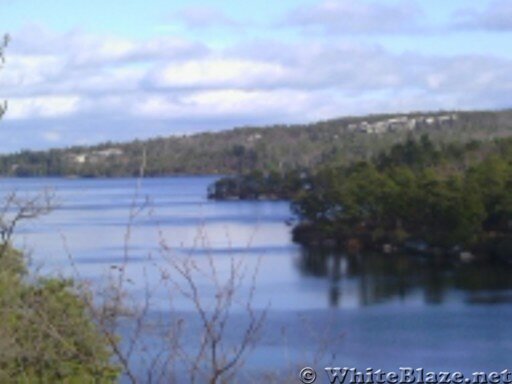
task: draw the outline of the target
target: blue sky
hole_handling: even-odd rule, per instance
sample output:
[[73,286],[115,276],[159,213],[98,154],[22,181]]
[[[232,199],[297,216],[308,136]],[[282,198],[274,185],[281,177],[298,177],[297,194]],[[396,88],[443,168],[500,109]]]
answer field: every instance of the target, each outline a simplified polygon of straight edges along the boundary
[[259,1],[199,1],[140,0],[120,1],[0,0],[0,25],[12,38],[4,68],[0,72],[0,97],[9,101],[9,109],[1,124],[4,137],[0,142],[0,152],[96,143],[107,140],[117,141],[231,128],[236,126],[315,121],[347,115],[418,110],[512,108],[512,49],[512,2],[506,0],[452,1],[376,0],[284,0],[270,4]]

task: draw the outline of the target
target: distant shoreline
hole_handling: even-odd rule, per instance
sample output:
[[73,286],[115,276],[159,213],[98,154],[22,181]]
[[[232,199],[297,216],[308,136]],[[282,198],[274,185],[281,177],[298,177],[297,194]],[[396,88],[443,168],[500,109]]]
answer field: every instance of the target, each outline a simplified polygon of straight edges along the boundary
[[409,136],[419,137],[427,133],[435,143],[458,143],[512,136],[512,110],[496,111],[444,111],[373,115],[341,118],[305,124],[247,127],[221,131],[200,133],[188,136],[173,136],[119,143],[107,142],[96,145],[43,150],[23,150],[15,153],[0,155],[0,174],[7,176],[119,177],[135,177],[144,163],[144,174],[149,177],[184,175],[241,175],[255,171],[269,172],[273,171],[284,172],[299,169],[311,169],[333,161],[348,163],[367,159],[375,154],[386,150],[398,142],[403,142]]

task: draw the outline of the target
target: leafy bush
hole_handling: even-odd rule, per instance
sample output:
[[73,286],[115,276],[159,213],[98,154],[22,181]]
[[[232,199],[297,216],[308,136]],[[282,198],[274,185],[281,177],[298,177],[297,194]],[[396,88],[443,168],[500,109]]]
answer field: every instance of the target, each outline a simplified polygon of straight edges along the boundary
[[2,325],[0,329],[0,382],[57,382],[76,383],[99,382],[103,383],[115,382],[118,376],[118,370],[111,362],[111,352],[89,315],[85,301],[77,292],[71,280],[55,279],[38,279],[34,281],[26,272],[22,254],[8,247],[0,257],[0,321]]

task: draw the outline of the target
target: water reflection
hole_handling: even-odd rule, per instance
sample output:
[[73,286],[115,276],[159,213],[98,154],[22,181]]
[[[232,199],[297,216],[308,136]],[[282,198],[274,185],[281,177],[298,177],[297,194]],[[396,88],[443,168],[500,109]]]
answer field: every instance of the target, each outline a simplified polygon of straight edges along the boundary
[[327,278],[329,282],[327,301],[332,308],[342,306],[344,298],[355,299],[358,306],[367,306],[390,301],[417,301],[426,304],[442,304],[451,292],[461,292],[464,296],[464,301],[469,304],[490,304],[512,302],[512,291],[511,267],[500,264],[464,264],[454,263],[448,260],[436,260],[408,255],[362,254],[349,254],[323,249],[302,249],[296,263],[303,277]]

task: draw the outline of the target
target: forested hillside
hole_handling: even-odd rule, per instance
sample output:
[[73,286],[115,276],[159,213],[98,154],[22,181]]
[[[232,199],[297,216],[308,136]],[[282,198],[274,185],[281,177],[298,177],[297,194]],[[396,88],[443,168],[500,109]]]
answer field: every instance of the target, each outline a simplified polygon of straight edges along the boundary
[[455,112],[415,113],[399,115],[374,115],[363,117],[344,118],[304,125],[238,128],[214,133],[204,133],[188,136],[178,136],[126,143],[106,143],[91,147],[76,147],[43,151],[26,151],[0,156],[0,174],[7,176],[66,176],[107,177],[137,175],[145,156],[145,174],[149,176],[181,174],[244,174],[256,170],[264,172],[281,172],[314,167],[325,162],[349,163],[355,160],[368,159],[410,136],[417,137],[427,133],[433,142],[465,142],[473,140],[485,140],[512,135],[512,110],[489,112]]

